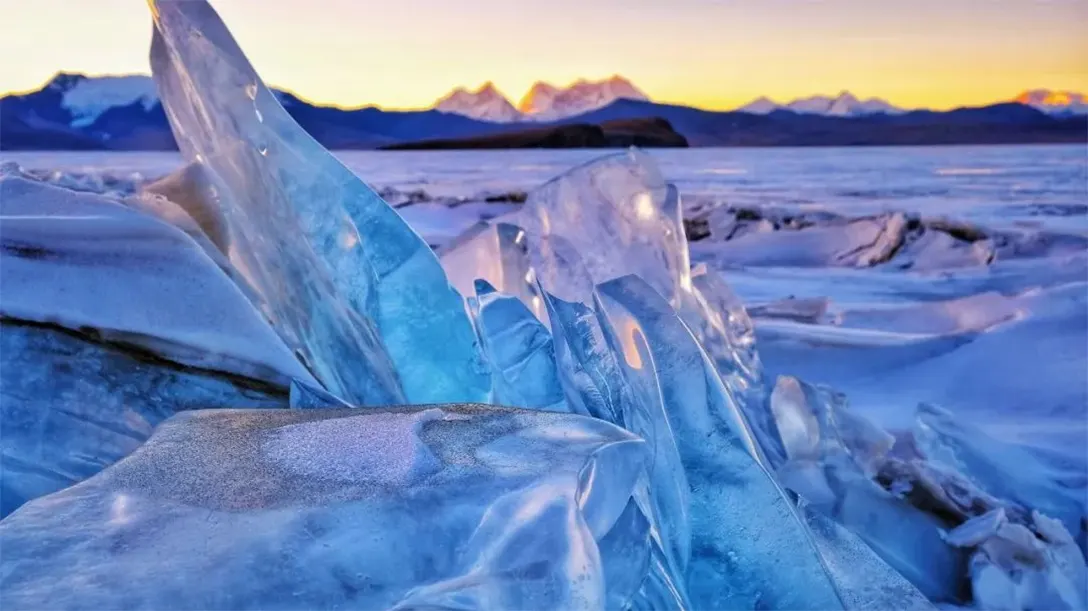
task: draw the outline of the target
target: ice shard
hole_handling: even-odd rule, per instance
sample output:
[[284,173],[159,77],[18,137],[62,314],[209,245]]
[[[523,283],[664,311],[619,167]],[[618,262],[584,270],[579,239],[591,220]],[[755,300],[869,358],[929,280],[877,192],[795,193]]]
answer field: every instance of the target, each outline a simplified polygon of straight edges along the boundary
[[841,608],[841,602],[804,526],[782,490],[751,452],[753,439],[716,372],[716,368],[672,308],[654,288],[640,278],[629,275],[598,286],[601,308],[617,334],[624,363],[656,379],[664,404],[668,406],[666,423],[673,433],[691,488],[692,555],[687,574],[687,587],[693,609],[734,608],[759,608],[822,609]]
[[[651,369],[643,373],[623,362],[616,346],[623,341],[622,331],[613,328],[595,300],[588,274],[573,246],[560,237],[542,239],[534,248],[535,266],[542,273],[538,278],[553,332],[558,375],[571,410],[619,425],[649,441],[651,459],[645,484],[636,498],[640,510],[654,533],[651,555],[651,585],[641,595],[643,601],[660,600],[670,607],[688,607],[683,580],[690,554],[689,497],[688,483],[665,412],[665,405]],[[547,291],[544,283],[552,283],[563,278],[560,290],[570,297],[584,296],[591,302],[567,301]]]
[[484,280],[498,292],[516,297],[544,324],[548,324],[546,310],[537,288],[534,271],[531,267],[525,231],[516,225],[497,221],[493,223],[480,223],[446,246],[441,253],[441,263],[454,287],[465,297],[474,295],[476,280]]
[[775,419],[788,457],[791,461],[820,461],[840,453],[846,456],[870,479],[876,475],[885,456],[893,447],[896,438],[863,417],[855,414],[847,408],[845,396],[827,387],[816,387],[790,376],[780,376],[771,395],[770,411]]
[[[620,552],[628,547],[612,539],[616,528],[635,539],[646,539],[646,527],[632,529],[628,514],[632,492],[647,462],[645,442],[611,424],[571,414],[458,405],[396,410],[217,410],[189,413],[166,421],[140,451],[82,484],[29,504],[0,523],[0,606],[6,608],[153,608],[157,609],[434,608],[560,609],[603,608],[606,600],[626,599],[641,580]],[[608,591],[602,566],[618,562],[633,579],[626,594]]]
[[[627,152],[603,157],[571,170],[531,192],[523,209],[516,217],[516,222],[525,229],[530,238],[557,236],[567,241],[580,256],[592,282],[598,283],[629,274],[638,275],[672,303],[677,303],[681,290],[690,285],[690,268],[685,238],[679,218],[679,204],[677,191],[665,182],[656,166],[646,154],[633,149]],[[564,296],[561,287],[544,285],[554,294],[570,301],[570,296]]]
[[989,514],[975,520],[989,519],[983,522],[967,523],[952,533],[954,540],[977,547],[970,561],[971,586],[975,604],[982,608],[1027,610],[1034,609],[1084,609],[1088,603],[1088,568],[1076,544],[1059,521],[1052,521],[1036,512],[1031,527],[1012,523]]
[[178,411],[219,407],[286,407],[287,385],[292,378],[314,381],[234,284],[191,238],[179,229],[103,195],[79,193],[12,174],[0,177],[0,424],[0,515],[5,515],[27,501],[81,481],[136,450],[158,423]]
[[178,145],[188,161],[202,165],[200,196],[215,203],[228,224],[231,262],[252,289],[257,306],[330,392],[356,404],[420,403],[486,399],[490,379],[474,345],[474,335],[460,296],[451,288],[434,254],[388,204],[298,126],[261,80],[216,12],[205,0],[179,2],[150,0],[154,23],[151,63],[158,90]]
[[692,271],[692,290],[685,295],[678,310],[681,317],[714,362],[724,385],[733,400],[740,408],[752,431],[763,457],[774,467],[786,459],[781,437],[774,419],[769,410],[762,365],[755,343],[754,326],[743,304],[718,272],[699,264]]
[[493,402],[499,405],[555,411],[568,411],[558,376],[553,340],[548,330],[517,297],[497,292],[486,280],[477,280],[475,284],[476,297],[468,300],[485,359],[492,368],[493,384]]
[[682,219],[682,207],[678,190],[665,182],[650,156],[633,149],[627,152],[607,156],[579,166],[530,193],[523,210],[516,215],[516,220],[526,231],[533,267],[540,278],[543,289],[565,301],[586,301],[585,281],[576,281],[564,270],[547,270],[538,263],[543,238],[563,238],[582,260],[591,285],[632,274],[643,279],[675,308],[703,346],[712,354],[734,403],[741,406],[738,416],[745,419],[757,438],[752,448],[779,464],[782,452],[773,419],[767,416],[761,368],[752,344],[754,337],[742,305],[733,297],[724,282],[702,270],[699,287],[694,284]]

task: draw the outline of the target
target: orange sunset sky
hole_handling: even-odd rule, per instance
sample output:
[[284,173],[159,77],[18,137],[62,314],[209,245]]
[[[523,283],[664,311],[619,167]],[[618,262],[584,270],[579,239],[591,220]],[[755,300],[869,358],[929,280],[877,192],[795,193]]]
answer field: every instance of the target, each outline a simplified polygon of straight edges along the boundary
[[[880,96],[902,107],[945,108],[1005,100],[1030,87],[1088,91],[1088,0],[533,0],[211,0],[266,81],[316,102],[350,106],[374,104],[389,108],[427,107],[451,88],[492,81],[515,102],[538,79],[562,86],[580,77],[599,78],[618,73],[627,77],[656,100],[717,109],[734,108],[762,94],[783,102],[800,96],[849,90],[860,96]],[[142,0],[2,0],[4,18],[0,24],[0,92],[35,89],[60,69],[95,74],[147,72],[147,50],[150,37],[150,13]]]

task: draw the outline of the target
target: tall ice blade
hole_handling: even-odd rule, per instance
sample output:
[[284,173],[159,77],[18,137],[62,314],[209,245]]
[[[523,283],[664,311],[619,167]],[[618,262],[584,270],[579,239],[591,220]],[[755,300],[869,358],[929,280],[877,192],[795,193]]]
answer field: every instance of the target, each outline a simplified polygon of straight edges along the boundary
[[489,381],[474,344],[474,336],[459,295],[450,286],[434,254],[393,209],[295,123],[258,76],[216,12],[205,0],[149,0],[155,21],[150,60],[159,92],[181,152],[189,161],[205,165],[204,196],[219,204],[230,228],[229,259],[253,288],[258,306],[289,345],[299,353],[329,391],[353,403],[429,402],[485,399]]
[[[733,405],[711,362],[676,313],[650,285],[634,275],[601,284],[597,289],[607,316],[630,347],[624,351],[629,361],[638,358],[654,368],[681,459],[691,485],[691,510],[692,554],[687,583],[693,609],[739,608],[828,609],[842,606],[806,528],[775,481],[752,454],[750,433],[737,430],[739,406]],[[631,348],[640,345],[648,347],[647,358]]]
[[689,494],[687,480],[665,412],[665,406],[644,345],[631,348],[646,355],[645,372],[624,361],[625,356],[620,346],[624,340],[624,330],[615,329],[605,316],[589,283],[588,273],[573,246],[559,236],[540,240],[535,249],[537,270],[541,270],[541,284],[565,277],[564,290],[567,294],[586,294],[587,286],[590,303],[564,300],[541,288],[552,326],[558,374],[571,410],[619,425],[648,441],[651,460],[644,485],[636,497],[641,512],[651,525],[653,536],[649,584],[640,594],[642,601],[668,601],[668,607],[687,607],[684,576],[690,553]]

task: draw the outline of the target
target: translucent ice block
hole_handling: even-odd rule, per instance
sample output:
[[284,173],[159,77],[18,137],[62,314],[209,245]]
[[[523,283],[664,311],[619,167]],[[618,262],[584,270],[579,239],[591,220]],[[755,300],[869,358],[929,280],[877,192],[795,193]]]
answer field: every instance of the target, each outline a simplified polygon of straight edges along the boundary
[[203,165],[203,196],[217,204],[230,228],[230,260],[254,291],[256,304],[290,346],[299,353],[327,389],[356,404],[482,400],[487,396],[489,377],[475,348],[473,332],[459,295],[450,286],[434,254],[391,207],[296,124],[259,77],[220,18],[205,0],[179,2],[150,0],[154,21],[151,63],[159,93],[178,144],[186,159]]
[[485,280],[476,280],[476,297],[468,300],[483,352],[492,369],[494,395],[492,400],[499,405],[557,411],[569,411],[565,402],[557,371],[553,340],[548,330],[518,298],[498,292]]

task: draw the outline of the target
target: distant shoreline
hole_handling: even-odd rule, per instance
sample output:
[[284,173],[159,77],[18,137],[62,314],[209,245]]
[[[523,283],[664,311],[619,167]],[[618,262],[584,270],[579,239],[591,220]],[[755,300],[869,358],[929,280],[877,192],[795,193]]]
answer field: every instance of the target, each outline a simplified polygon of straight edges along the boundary
[[[692,151],[738,150],[827,149],[875,149],[884,148],[907,149],[915,148],[1024,147],[1052,146],[1056,147],[1071,146],[1088,146],[1088,142],[1051,142],[986,143],[906,144],[800,145],[717,145],[685,147],[639,147],[651,150]],[[621,151],[627,148],[622,146],[612,147],[576,147],[554,148],[539,147],[533,148],[465,148],[461,149],[421,148],[333,148],[328,150],[334,152],[367,152],[397,154],[421,154],[459,152],[470,153],[489,153],[536,151]],[[12,149],[0,148],[0,156],[7,154],[100,154],[123,155],[156,154],[181,154],[177,149],[61,149],[57,148],[45,149]]]

